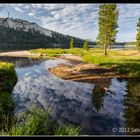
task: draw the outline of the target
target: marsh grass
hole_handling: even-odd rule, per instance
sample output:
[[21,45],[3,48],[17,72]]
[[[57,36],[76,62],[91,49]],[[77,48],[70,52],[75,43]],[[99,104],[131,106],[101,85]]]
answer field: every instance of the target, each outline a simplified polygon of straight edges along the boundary
[[75,135],[76,136],[80,134],[81,129],[79,127],[75,127],[75,126],[71,124],[69,125],[70,124],[66,124],[61,126],[60,125],[57,129],[56,128],[55,135]]
[[10,128],[12,123],[14,107],[15,106],[12,96],[12,90],[15,84],[16,84],[17,78],[16,73],[14,69],[14,65],[10,63],[2,62],[0,62],[0,131],[3,130],[11,129]]
[[30,51],[30,52],[35,53],[46,54],[48,56],[60,56],[62,54],[68,54],[69,53],[77,55],[82,55],[86,53],[86,50],[85,50],[78,48],[66,49],[56,48],[52,49],[48,48],[50,49],[35,49]]
[[51,119],[48,112],[44,112],[43,110],[39,109],[31,109],[21,114],[16,118],[15,117],[16,123],[13,123],[13,125],[10,130],[6,131],[2,131],[1,134],[2,135],[6,135],[11,136],[9,135],[16,136],[21,136],[38,135],[79,135],[80,133],[80,128],[76,126],[68,124],[62,125],[61,126],[55,121]]
[[34,50],[31,50],[32,53],[38,53],[39,52],[41,54],[46,54],[48,56],[58,56],[58,55],[67,53],[65,49],[38,49]]
[[7,92],[12,92],[13,87],[16,83],[17,79],[16,73],[14,67],[14,65],[10,63],[2,62],[0,62],[0,93],[2,93],[2,91],[7,91],[5,92],[9,91]]

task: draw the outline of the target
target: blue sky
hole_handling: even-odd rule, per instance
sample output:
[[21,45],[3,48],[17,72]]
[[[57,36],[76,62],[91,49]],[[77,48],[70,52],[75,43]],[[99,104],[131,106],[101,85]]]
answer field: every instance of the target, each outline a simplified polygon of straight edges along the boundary
[[[34,22],[45,28],[65,34],[66,34],[86,39],[94,40],[95,41],[98,34],[98,10],[99,4],[0,4],[0,17],[7,17],[9,11],[11,17],[15,18],[19,18],[27,20],[31,22]],[[140,4],[117,4],[117,6],[119,10],[119,18],[118,25],[119,25],[117,37],[117,41],[123,42],[124,41],[134,41],[136,36],[136,28],[137,22],[140,17]]]

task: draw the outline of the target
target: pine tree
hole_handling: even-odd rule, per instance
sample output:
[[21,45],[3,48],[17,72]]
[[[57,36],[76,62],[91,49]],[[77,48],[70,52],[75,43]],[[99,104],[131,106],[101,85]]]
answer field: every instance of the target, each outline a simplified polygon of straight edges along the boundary
[[118,18],[118,12],[116,4],[101,4],[99,7],[99,11],[98,13],[99,17],[98,17],[99,33],[97,39],[98,44],[102,47],[104,48],[104,54],[107,55],[107,48],[109,47],[115,42],[117,33],[118,31],[117,32],[118,24],[117,26]]
[[83,49],[87,50],[88,52],[89,50],[88,41],[86,39],[83,46]]
[[136,42],[136,47],[140,52],[140,19],[139,17],[137,25],[137,29]]
[[74,42],[73,38],[71,38],[70,43],[70,47],[71,49],[74,48]]

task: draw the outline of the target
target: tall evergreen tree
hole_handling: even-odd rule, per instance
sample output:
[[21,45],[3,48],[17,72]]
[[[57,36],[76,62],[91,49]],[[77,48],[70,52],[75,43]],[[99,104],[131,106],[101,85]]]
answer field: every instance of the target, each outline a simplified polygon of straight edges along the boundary
[[88,41],[86,39],[83,46],[83,48],[88,51],[89,51]]
[[140,52],[140,19],[139,17],[137,25],[137,29],[136,42],[136,47]]
[[107,48],[109,47],[115,42],[117,33],[118,32],[117,30],[118,26],[117,21],[118,23],[118,17],[119,13],[118,12],[117,5],[115,4],[101,4],[99,7],[98,17],[99,33],[97,38],[97,42],[100,43],[98,44],[104,48],[104,54],[107,55]]
[[70,43],[70,47],[71,49],[74,48],[74,42],[73,38],[71,38]]

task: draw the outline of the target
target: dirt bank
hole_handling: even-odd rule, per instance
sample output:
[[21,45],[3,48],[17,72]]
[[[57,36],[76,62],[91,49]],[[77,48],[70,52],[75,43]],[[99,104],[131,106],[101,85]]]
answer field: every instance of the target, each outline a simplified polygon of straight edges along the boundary
[[125,74],[119,74],[118,72],[118,68],[117,66],[113,66],[109,68],[104,67],[99,65],[94,64],[90,64],[84,63],[82,59],[78,56],[68,55],[65,54],[65,55],[59,57],[68,60],[73,65],[60,64],[57,66],[49,69],[50,72],[59,77],[66,80],[71,80],[79,82],[94,83],[101,84],[105,84],[106,82],[104,81],[107,81],[111,79],[116,77],[117,78],[127,78],[127,75]]

